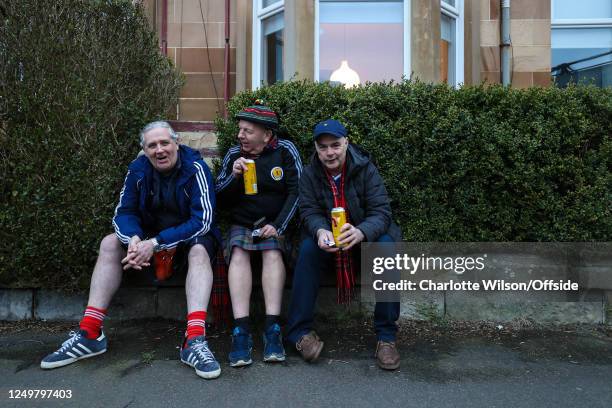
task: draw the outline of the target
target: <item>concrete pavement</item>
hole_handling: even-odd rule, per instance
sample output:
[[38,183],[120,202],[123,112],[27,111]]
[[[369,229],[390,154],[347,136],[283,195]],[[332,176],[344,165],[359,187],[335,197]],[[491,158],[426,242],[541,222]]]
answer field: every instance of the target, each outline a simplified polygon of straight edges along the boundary
[[[41,358],[58,347],[65,338],[70,324],[36,323],[0,323],[0,407],[51,407],[55,406],[94,407],[185,407],[193,406],[232,407],[334,406],[339,407],[399,406],[406,407],[612,407],[612,332],[602,328],[559,329],[554,331],[509,328],[487,324],[457,325],[408,322],[404,326],[401,336],[402,367],[396,372],[384,372],[377,368],[373,356],[374,341],[369,322],[355,318],[348,321],[329,321],[321,324],[320,334],[326,344],[321,360],[315,364],[305,364],[294,351],[290,351],[286,362],[281,364],[265,364],[261,362],[261,338],[256,337],[253,366],[239,369],[230,368],[226,361],[230,335],[209,330],[209,338],[213,350],[222,364],[222,373],[219,379],[207,381],[196,376],[192,369],[178,361],[178,344],[183,328],[181,323],[160,320],[125,322],[108,327],[109,351],[103,355],[55,370],[43,371],[38,366]],[[9,390],[40,389],[71,390],[72,399],[10,399]]]

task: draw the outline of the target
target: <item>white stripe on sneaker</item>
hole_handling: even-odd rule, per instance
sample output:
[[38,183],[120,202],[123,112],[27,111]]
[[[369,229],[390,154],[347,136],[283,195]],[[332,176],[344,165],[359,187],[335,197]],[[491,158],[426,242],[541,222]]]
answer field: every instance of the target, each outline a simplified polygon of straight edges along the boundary
[[79,343],[78,346],[86,352],[88,353],[92,353],[92,351],[88,348],[82,344]]
[[77,358],[78,357],[73,354],[69,352],[66,352],[67,355],[73,358]]
[[75,346],[73,346],[72,349],[72,351],[80,356],[82,356],[84,353]]

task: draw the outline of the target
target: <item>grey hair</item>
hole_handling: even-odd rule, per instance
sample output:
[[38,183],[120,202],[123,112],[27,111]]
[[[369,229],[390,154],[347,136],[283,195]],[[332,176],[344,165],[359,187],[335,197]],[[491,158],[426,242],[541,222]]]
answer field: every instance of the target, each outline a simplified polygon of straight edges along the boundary
[[178,138],[177,133],[173,129],[168,122],[164,121],[156,121],[148,123],[141,131],[139,135],[140,139],[140,145],[144,148],[144,135],[149,131],[153,129],[160,128],[165,128],[169,130],[170,135],[171,139],[177,142]]

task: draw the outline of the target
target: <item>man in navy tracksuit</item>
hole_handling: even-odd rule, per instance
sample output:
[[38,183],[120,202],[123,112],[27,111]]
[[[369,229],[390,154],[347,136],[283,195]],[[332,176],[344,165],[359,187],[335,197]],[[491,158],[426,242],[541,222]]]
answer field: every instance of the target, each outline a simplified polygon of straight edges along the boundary
[[213,277],[210,259],[214,256],[220,237],[214,218],[215,202],[214,187],[211,172],[197,151],[178,144],[177,135],[167,122],[153,122],[144,127],[139,137],[144,154],[135,159],[129,166],[113,220],[115,234],[107,235],[102,241],[97,262],[92,275],[88,304],[78,331],[72,333],[59,349],[43,359],[40,366],[44,369],[56,368],[70,364],[80,359],[91,357],[105,352],[107,343],[102,327],[106,311],[121,282],[123,271],[131,269],[138,271],[151,266],[153,256],[156,262],[163,257],[170,258],[176,253],[187,257],[188,270],[185,284],[188,310],[186,336],[180,352],[181,361],[195,368],[196,374],[207,379],[220,376],[220,367],[208,346],[205,336],[206,310],[211,292]]

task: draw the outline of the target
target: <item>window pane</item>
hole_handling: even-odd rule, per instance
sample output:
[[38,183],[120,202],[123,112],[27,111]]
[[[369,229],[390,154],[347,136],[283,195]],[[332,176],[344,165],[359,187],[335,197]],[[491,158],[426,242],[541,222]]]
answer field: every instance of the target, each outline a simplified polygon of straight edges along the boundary
[[454,40],[452,38],[454,35],[454,20],[449,17],[445,15],[441,15],[441,35],[442,39],[443,39],[450,42]]
[[551,44],[552,48],[612,48],[612,28],[587,28],[577,29],[557,28],[552,30],[551,39]]
[[552,5],[553,19],[593,19],[612,18],[612,1],[606,0],[553,0]]
[[456,20],[447,16],[442,13],[441,20],[441,30],[440,53],[440,66],[441,80],[452,85],[456,85],[455,74],[456,69],[455,65],[455,37],[456,27],[455,29]]
[[356,2],[354,1],[348,2],[329,1],[320,3],[320,23],[403,23],[403,6],[401,1],[391,2],[374,2],[370,1],[364,2]]
[[358,75],[360,84],[368,81],[375,82],[401,79],[403,72],[403,2],[396,1],[375,2],[371,1],[361,2],[327,2],[321,1],[320,6],[319,49],[319,79],[323,81],[330,80],[332,73],[344,65]]
[[454,7],[456,6],[455,1],[456,0],[442,0],[443,2],[448,4]]
[[284,27],[284,13],[281,12],[263,20],[262,23],[262,31],[264,35],[268,35],[274,32],[282,30]]
[[278,3],[282,1],[283,0],[263,0],[262,3],[262,8],[265,8],[275,3]]
[[[588,28],[586,29],[553,29],[551,38],[552,42],[552,67],[557,69],[554,72],[559,86],[565,86],[569,81],[592,83],[598,86],[612,86],[612,54],[597,56],[612,51],[612,28]],[[570,64],[566,67],[560,64]]]
[[[582,84],[592,84],[601,87],[612,87],[612,59],[608,58],[602,57],[589,61],[589,66],[584,66],[586,61],[580,64],[574,64],[569,67],[557,66],[557,69],[552,72],[555,79],[557,86],[564,87],[570,82]],[[582,64],[582,68],[575,68]]]
[[[552,67],[556,66],[562,63],[566,63],[586,58],[612,50],[612,28],[588,28],[586,29],[553,29],[551,37],[552,51]],[[583,62],[571,67],[577,69],[586,67],[606,61],[612,60],[612,55],[607,55],[609,56]]]
[[283,45],[284,13],[280,12],[262,21],[262,39],[261,76],[265,83],[270,85],[283,79]]

